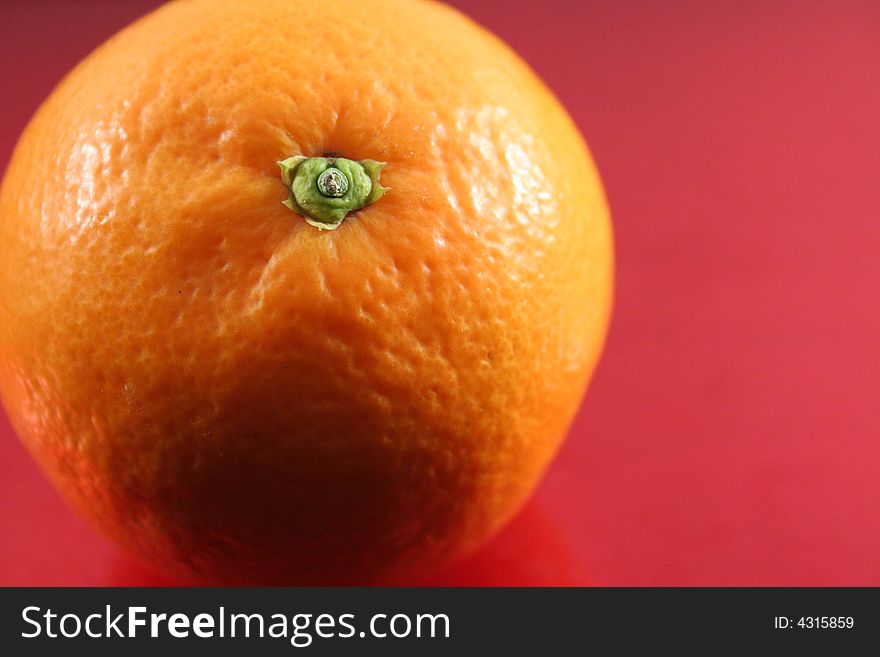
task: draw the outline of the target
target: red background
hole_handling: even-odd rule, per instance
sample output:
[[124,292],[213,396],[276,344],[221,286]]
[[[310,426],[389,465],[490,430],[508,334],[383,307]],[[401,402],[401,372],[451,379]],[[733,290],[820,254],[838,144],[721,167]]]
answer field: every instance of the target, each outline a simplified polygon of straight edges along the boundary
[[[617,305],[607,349],[569,439],[531,503],[503,534],[471,559],[430,580],[439,584],[715,585],[880,585],[880,71],[880,2],[533,2],[458,0],[454,3],[509,42],[555,90],[587,137],[605,180],[615,223],[618,263]],[[0,417],[0,585],[137,585],[163,582],[122,555],[68,511]],[[113,32],[158,3],[156,1],[0,2],[0,166],[5,166],[18,135],[39,103],[67,70]]]

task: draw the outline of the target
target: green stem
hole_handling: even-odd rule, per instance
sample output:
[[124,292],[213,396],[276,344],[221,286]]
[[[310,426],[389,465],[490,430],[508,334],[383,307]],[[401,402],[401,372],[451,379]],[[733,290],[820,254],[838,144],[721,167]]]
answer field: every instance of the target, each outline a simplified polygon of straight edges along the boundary
[[388,190],[379,183],[379,176],[385,163],[369,160],[355,161],[344,158],[294,156],[278,162],[282,180],[290,192],[283,204],[303,216],[307,223],[320,229],[331,230],[337,228],[348,214],[374,203]]

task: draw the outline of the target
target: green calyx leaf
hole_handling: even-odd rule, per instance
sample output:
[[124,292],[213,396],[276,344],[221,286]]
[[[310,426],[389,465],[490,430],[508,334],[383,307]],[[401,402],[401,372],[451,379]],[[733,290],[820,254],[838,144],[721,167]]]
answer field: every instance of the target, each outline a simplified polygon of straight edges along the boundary
[[385,163],[369,160],[355,161],[344,158],[294,156],[278,162],[282,181],[289,191],[288,197],[282,204],[303,216],[307,223],[321,230],[331,230],[337,228],[348,214],[376,202],[387,190],[378,181]]

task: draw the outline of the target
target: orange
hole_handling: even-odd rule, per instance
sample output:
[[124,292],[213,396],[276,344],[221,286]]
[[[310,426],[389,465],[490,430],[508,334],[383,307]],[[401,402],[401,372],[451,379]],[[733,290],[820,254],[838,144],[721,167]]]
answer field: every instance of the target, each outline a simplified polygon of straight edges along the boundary
[[[121,544],[162,571],[205,582],[277,584],[351,584],[392,582],[460,556],[486,540],[520,508],[557,450],[601,352],[611,306],[612,252],[609,217],[598,173],[574,124],[544,85],[505,45],[453,9],[422,1],[189,0],[168,4],[116,35],[69,74],[39,110],[18,143],[0,192],[0,382],[7,411],[23,441],[72,506]],[[282,203],[289,197],[277,163],[288,158],[326,156],[383,162],[384,197],[345,217],[335,230],[320,230]]]

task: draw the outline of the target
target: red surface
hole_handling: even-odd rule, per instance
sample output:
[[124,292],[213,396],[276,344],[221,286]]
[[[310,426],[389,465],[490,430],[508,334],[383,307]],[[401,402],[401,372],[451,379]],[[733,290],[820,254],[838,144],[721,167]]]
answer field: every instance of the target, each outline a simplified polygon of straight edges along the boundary
[[[617,306],[607,349],[568,441],[529,507],[503,534],[473,558],[430,583],[487,584],[714,585],[880,585],[880,106],[880,2],[600,2],[580,3],[459,0],[455,3],[510,43],[553,88],[586,134],[602,172],[614,216],[618,256]],[[11,433],[5,419],[0,424],[0,585],[140,585],[162,581],[132,563],[70,513]],[[4,164],[29,116],[63,73],[103,39],[157,2],[0,2],[0,164]]]

